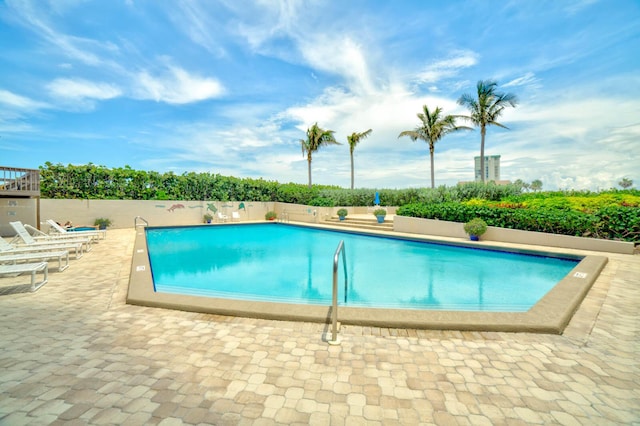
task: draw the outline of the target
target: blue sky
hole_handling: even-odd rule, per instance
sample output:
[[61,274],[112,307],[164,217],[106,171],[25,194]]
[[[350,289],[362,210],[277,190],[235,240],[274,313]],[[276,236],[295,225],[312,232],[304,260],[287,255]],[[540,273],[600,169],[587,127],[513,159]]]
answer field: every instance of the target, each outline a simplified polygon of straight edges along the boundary
[[[360,0],[310,1],[161,1],[5,0],[0,3],[0,166],[36,168],[46,162],[99,165],[179,173],[190,171],[300,183],[307,183],[307,164],[299,142],[313,122],[333,131],[341,146],[325,147],[312,156],[313,183],[350,186],[348,133],[374,130],[355,150],[355,185],[362,188],[426,187],[430,185],[428,145],[397,137],[401,131],[416,128],[421,105],[441,106],[446,114],[467,114],[455,101],[464,93],[474,93],[477,80],[496,79],[501,90],[517,95],[519,106],[506,110],[500,121],[510,130],[492,127],[487,131],[486,155],[501,155],[502,179],[542,180],[544,189],[607,189],[625,177],[640,185],[640,2],[635,0],[393,1]],[[436,144],[435,165],[436,185],[452,185],[473,179],[473,156],[479,155],[480,135],[477,130],[450,135]]]

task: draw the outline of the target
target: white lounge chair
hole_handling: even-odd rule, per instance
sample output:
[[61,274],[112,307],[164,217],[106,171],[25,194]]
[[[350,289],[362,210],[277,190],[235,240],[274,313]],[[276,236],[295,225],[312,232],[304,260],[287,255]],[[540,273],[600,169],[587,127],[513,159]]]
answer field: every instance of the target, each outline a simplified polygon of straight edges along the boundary
[[[14,253],[10,251],[0,251],[0,264],[16,264],[25,261],[45,261],[57,259],[58,263],[57,271],[61,272],[65,270],[69,267],[69,252],[66,250],[62,250],[58,251],[29,252],[21,253]],[[63,259],[64,258],[65,262],[63,265]]]
[[[34,292],[48,282],[48,266],[47,262],[40,262],[38,263],[27,263],[11,265],[0,265],[0,276],[14,275],[18,274],[31,273],[31,291]],[[43,280],[39,282],[36,282],[36,272],[43,272]]]
[[98,239],[98,236],[92,235],[72,235],[71,233],[67,234],[47,234],[28,224],[22,224],[19,222],[16,223],[20,223],[31,237],[38,242],[49,241],[69,241],[69,240],[85,242],[85,240],[89,240],[88,242],[87,251],[91,250],[90,249],[90,245],[94,242],[93,241]]
[[100,238],[105,240],[106,236],[106,230],[88,230],[74,231],[76,230],[70,232],[52,219],[48,219],[46,222],[51,228],[55,232],[61,235],[78,236],[82,237],[86,236],[90,236],[96,239]]
[[233,212],[232,213],[232,221],[240,221],[240,217],[239,212],[235,211]]
[[16,246],[9,243],[3,238],[0,238],[0,253],[5,254],[18,254],[23,253],[46,252],[63,250],[74,251],[75,257],[77,259],[81,258],[84,252],[82,242],[68,241],[62,241],[58,244],[50,244],[38,245],[40,244],[21,246]]
[[225,222],[229,219],[228,216],[220,212],[217,213],[218,221]]
[[44,239],[36,240],[27,230],[21,222],[17,221],[18,222],[10,222],[10,224],[17,234],[13,241],[20,239],[28,246],[41,245],[39,246],[50,245],[57,245],[69,243],[82,243],[87,252],[91,250],[92,238],[66,238],[63,240],[49,237]]

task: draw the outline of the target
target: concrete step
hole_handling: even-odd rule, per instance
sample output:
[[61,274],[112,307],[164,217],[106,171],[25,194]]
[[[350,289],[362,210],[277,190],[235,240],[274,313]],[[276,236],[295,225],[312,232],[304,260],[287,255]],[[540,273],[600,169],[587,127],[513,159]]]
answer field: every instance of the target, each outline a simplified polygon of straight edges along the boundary
[[365,229],[382,230],[393,231],[393,221],[386,221],[380,224],[376,222],[378,221],[374,216],[370,219],[359,218],[357,219],[347,217],[344,221],[340,221],[338,217],[333,217],[326,220],[333,226],[339,226],[356,228]]

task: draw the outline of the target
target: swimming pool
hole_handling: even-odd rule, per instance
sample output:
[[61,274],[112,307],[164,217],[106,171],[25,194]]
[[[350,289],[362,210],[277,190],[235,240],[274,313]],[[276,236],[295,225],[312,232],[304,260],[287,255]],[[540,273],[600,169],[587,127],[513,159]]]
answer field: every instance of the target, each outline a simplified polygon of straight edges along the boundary
[[[467,310],[421,309],[404,309],[351,306],[340,305],[338,319],[343,324],[400,328],[481,331],[520,331],[558,334],[562,332],[606,264],[607,257],[571,250],[563,251],[552,249],[543,250],[523,247],[511,248],[499,243],[483,242],[481,246],[492,250],[549,256],[584,258],[579,263],[532,307],[524,312],[494,312]],[[330,304],[308,304],[226,298],[188,294],[166,293],[155,291],[149,254],[147,250],[147,232],[165,227],[142,228],[138,226],[133,251],[126,302],[130,304],[213,314],[293,321],[329,322],[332,311]],[[477,248],[479,244],[460,239],[447,239],[403,233],[376,231],[365,231],[361,234],[376,235],[413,241],[462,246]],[[327,280],[331,280],[332,253],[322,267]],[[295,224],[304,227],[331,230],[336,228],[323,224]],[[246,222],[239,225],[217,224],[206,227],[254,226]],[[271,223],[266,226],[282,226],[279,224]]]
[[67,230],[68,232],[81,231],[93,231],[97,230],[97,227],[93,226],[81,226],[79,227],[68,228]]
[[449,245],[404,240],[279,224],[255,224],[218,227],[188,227],[147,229],[147,242],[154,284],[157,292],[274,302],[329,305],[332,299],[332,263],[334,251],[341,240],[345,244],[348,286],[339,286],[339,303],[344,306],[404,309],[423,309],[503,312],[526,312],[578,264],[580,260],[456,247]]

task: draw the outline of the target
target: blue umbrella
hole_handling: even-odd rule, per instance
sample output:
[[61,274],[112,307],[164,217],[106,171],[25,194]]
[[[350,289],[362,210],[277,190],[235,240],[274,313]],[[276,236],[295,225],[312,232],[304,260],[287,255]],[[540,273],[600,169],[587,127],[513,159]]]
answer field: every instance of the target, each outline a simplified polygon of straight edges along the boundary
[[379,194],[377,191],[375,194],[374,205],[380,205],[380,201]]

